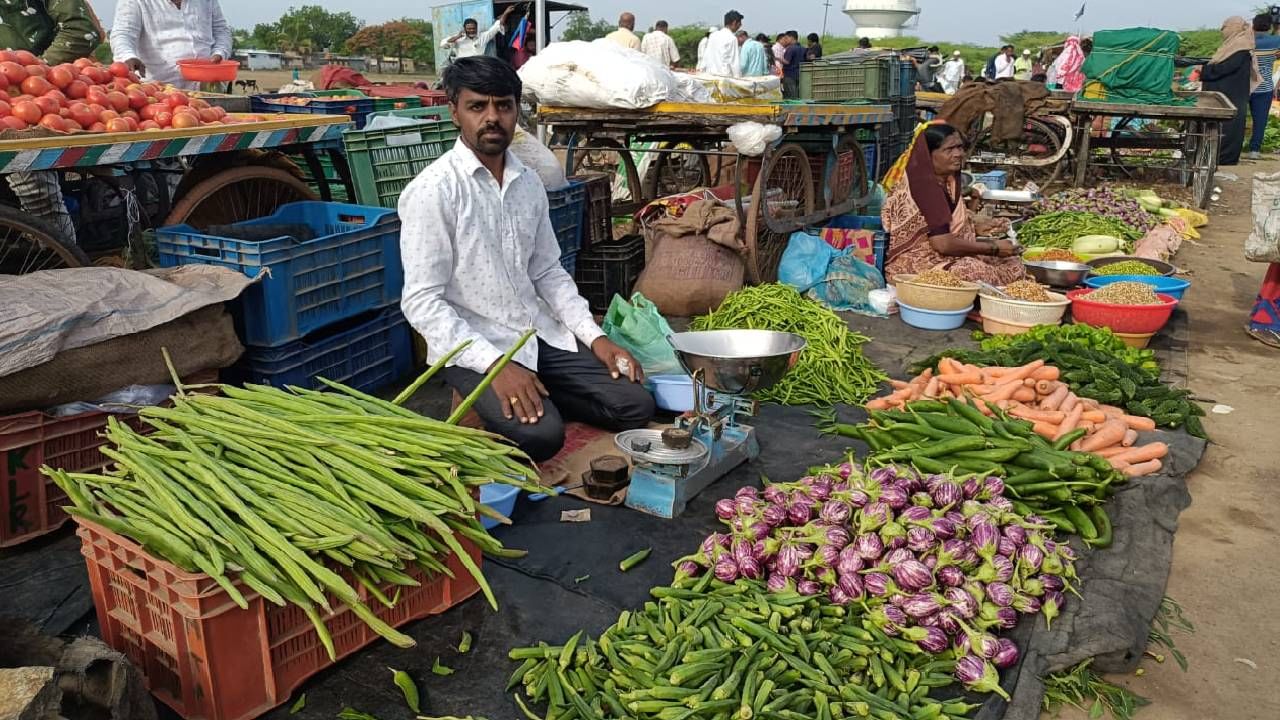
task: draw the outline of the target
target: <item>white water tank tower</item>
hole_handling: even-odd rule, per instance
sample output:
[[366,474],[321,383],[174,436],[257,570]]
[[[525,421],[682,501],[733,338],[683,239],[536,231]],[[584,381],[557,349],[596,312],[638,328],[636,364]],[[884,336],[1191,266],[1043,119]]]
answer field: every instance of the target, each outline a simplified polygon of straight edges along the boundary
[[920,13],[916,0],[846,0],[844,13],[852,19],[856,26],[855,35],[875,39],[902,36],[902,27]]

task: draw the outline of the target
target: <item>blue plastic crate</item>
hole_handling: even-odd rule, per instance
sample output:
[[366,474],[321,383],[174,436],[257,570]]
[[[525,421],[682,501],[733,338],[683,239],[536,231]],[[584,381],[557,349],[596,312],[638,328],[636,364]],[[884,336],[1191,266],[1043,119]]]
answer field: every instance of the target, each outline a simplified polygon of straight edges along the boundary
[[[363,128],[369,117],[376,110],[374,99],[365,97],[319,98],[310,93],[277,93],[256,95],[251,97],[251,109],[255,113],[315,114],[320,115],[347,115],[351,117],[357,129]],[[282,98],[301,97],[311,99],[306,105],[296,105],[279,102]]]
[[899,78],[899,87],[897,95],[905,97],[907,96],[914,97],[916,93],[917,72],[914,64],[908,61],[902,61]]
[[161,267],[195,264],[207,264],[230,268],[256,278],[266,272],[266,277],[250,285],[233,308],[242,339],[247,345],[274,346],[295,340],[319,328],[398,301],[404,280],[399,247],[400,222],[395,210],[356,205],[310,201],[284,204],[273,215],[233,225],[249,230],[260,225],[265,235],[299,226],[310,227],[315,239],[303,242],[287,235],[256,241],[209,235],[187,225],[162,228],[155,232]]
[[563,254],[560,259],[560,262],[563,268],[568,272],[571,277],[576,275],[577,260],[579,253],[576,251],[569,253]]
[[560,246],[562,254],[576,253],[581,249],[586,207],[586,183],[578,181],[571,181],[567,186],[558,190],[548,190],[550,219]]
[[874,266],[883,273],[884,273],[889,235],[882,230],[875,233],[873,240]]
[[865,165],[865,169],[872,183],[879,178],[877,162],[878,156],[878,148],[875,142],[867,143],[860,143],[864,151]]
[[315,389],[325,389],[318,377],[342,383],[363,392],[374,392],[395,382],[413,370],[412,331],[398,306],[392,306],[337,324],[297,341],[275,348],[250,347],[229,373],[237,382],[266,384],[278,387],[294,386]]

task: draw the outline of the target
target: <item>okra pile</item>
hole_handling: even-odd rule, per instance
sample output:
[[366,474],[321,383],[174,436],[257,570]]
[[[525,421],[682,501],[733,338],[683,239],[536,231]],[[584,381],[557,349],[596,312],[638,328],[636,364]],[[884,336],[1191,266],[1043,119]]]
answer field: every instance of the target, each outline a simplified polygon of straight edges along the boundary
[[[506,550],[479,523],[476,513],[507,520],[472,498],[477,486],[498,482],[537,491],[526,456],[490,434],[418,415],[404,408],[332,382],[333,392],[253,386],[218,386],[216,394],[178,392],[171,407],[144,408],[139,414],[151,431],[145,435],[111,419],[103,453],[116,464],[99,475],[42,469],[66,492],[73,505],[66,511],[140,543],[149,552],[187,571],[207,573],[241,608],[248,607],[244,592],[251,591],[276,604],[294,603],[308,615],[332,658],[335,647],[321,617],[332,610],[330,597],[346,605],[375,631],[398,646],[411,647],[415,641],[381,621],[361,599],[357,586],[381,603],[392,608],[399,594],[387,589],[420,584],[406,572],[412,566],[453,577],[445,561],[454,554],[497,608],[492,591],[462,542],[467,539],[486,553],[508,556],[523,554]],[[419,379],[424,382],[445,361]]]
[[[652,589],[653,600],[637,611],[626,611],[598,638],[584,638],[580,631],[561,646],[541,645],[510,650],[510,659],[521,662],[506,689],[522,688],[515,698],[526,716],[534,720],[550,717],[589,720],[677,720],[777,718],[781,720],[838,720],[842,718],[964,719],[976,706],[957,699],[936,699],[930,694],[951,688],[956,667],[953,652],[931,655],[905,639],[891,636],[854,608],[844,608],[792,591],[768,594],[761,584],[745,580],[724,584],[708,573],[697,580],[686,577],[675,586]],[[994,670],[980,685],[985,688],[995,684]],[[538,715],[530,708],[545,703],[547,712]]]
[[871,411],[870,422],[855,426],[829,423],[825,430],[864,441],[871,450],[866,462],[873,464],[909,463],[924,473],[968,472],[1000,478],[1015,512],[1045,519],[1067,534],[1079,534],[1088,544],[1103,548],[1111,543],[1110,523],[1102,505],[1126,478],[1098,455],[1068,450],[1069,446],[1084,434],[1078,430],[1051,443],[1033,431],[1033,423],[1001,414],[988,418],[970,404],[955,399],[945,402],[925,400],[908,403],[906,411]]

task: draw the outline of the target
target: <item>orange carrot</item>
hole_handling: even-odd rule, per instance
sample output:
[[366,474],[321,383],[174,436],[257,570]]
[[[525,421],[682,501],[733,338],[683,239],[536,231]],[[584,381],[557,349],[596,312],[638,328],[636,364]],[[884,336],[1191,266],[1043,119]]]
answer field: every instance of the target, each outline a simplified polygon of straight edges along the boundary
[[1059,384],[1052,381],[1040,380],[1035,383],[1037,394],[1047,396],[1055,392]]
[[1122,441],[1126,427],[1122,422],[1112,419],[1102,424],[1093,435],[1085,438],[1081,444],[1081,452],[1089,452],[1118,444]]
[[1128,448],[1121,445],[1116,445],[1114,446],[1093,451],[1093,454],[1109,459],[1116,457],[1122,453],[1127,452]]
[[1065,412],[1070,408],[1063,408],[1064,404],[1070,394],[1070,388],[1065,384],[1060,384],[1041,402],[1041,408],[1048,411],[1060,411]]
[[1162,467],[1162,462],[1158,459],[1151,460],[1132,464],[1128,467],[1122,468],[1122,472],[1128,477],[1138,477],[1153,474],[1159,472]]
[[1131,447],[1124,452],[1114,456],[1131,464],[1135,464],[1155,459],[1159,459],[1165,457],[1168,453],[1168,446],[1162,442],[1154,442],[1146,445]]
[[1011,369],[1011,371],[1004,376],[1005,381],[1016,379],[1024,379],[1030,376],[1036,371],[1044,367],[1045,363],[1043,359],[1037,359],[1019,367]]
[[1033,431],[1046,439],[1053,440],[1059,433],[1060,429],[1058,425],[1053,424],[1041,421],[1035,421],[1033,424]]
[[1025,406],[1019,406],[1010,410],[1010,414],[1020,418],[1035,421],[1041,421],[1053,424],[1059,424],[1063,422],[1067,415],[1059,411],[1036,410]]
[[1074,394],[1068,391],[1068,394],[1057,409],[1066,412],[1072,410],[1076,405],[1081,404],[1080,399]]
[[1101,405],[1099,408],[1108,418],[1120,418],[1124,416],[1123,410],[1109,405]]
[[936,377],[941,381],[953,385],[976,385],[982,383],[982,377],[980,373],[972,372],[958,372],[956,373],[950,373],[940,374]]
[[1006,401],[1012,398],[1015,392],[1023,387],[1020,382],[1010,382],[998,386],[989,393],[983,395],[986,400],[995,402],[1000,401]]
[[1105,414],[1100,411],[1092,410],[1087,410],[1082,414],[1082,419],[1092,423],[1099,424],[1105,422],[1108,418]]
[[1083,407],[1077,404],[1072,410],[1066,413],[1066,417],[1060,426],[1060,435],[1053,438],[1055,441],[1061,437],[1074,431],[1080,423],[1083,413]]
[[1015,390],[1012,396],[1012,399],[1020,402],[1027,403],[1034,402],[1036,398],[1035,389],[1024,386]]
[[1127,447],[1131,447],[1136,443],[1137,437],[1137,432],[1131,428],[1126,430],[1125,435],[1121,443],[1122,446]]
[[1123,415],[1120,417],[1127,425],[1130,428],[1137,431],[1152,431],[1156,429],[1155,421],[1149,418],[1139,416]]
[[1056,367],[1047,365],[1034,370],[1030,375],[1037,380],[1056,381],[1060,379],[1060,369]]
[[949,374],[956,371],[955,367],[957,363],[955,360],[949,357],[943,357],[937,362],[938,374]]
[[889,401],[887,397],[871,399],[865,406],[867,410],[884,410],[888,408]]
[[890,384],[893,389],[900,389],[908,387],[909,383],[905,381],[897,380],[890,380]]

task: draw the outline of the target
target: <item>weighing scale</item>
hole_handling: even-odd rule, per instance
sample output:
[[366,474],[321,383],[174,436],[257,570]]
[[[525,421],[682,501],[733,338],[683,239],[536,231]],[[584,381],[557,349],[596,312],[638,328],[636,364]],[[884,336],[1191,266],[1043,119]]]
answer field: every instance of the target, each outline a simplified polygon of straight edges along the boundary
[[711,483],[741,464],[759,456],[760,448],[755,429],[743,422],[757,413],[758,404],[748,395],[775,385],[796,362],[807,341],[794,334],[761,330],[722,330],[679,333],[667,337],[684,369],[693,379],[694,409],[680,417],[669,428],[628,430],[615,436],[615,445],[631,458],[634,466],[625,505],[660,517],[672,518],[681,514],[689,501]]

